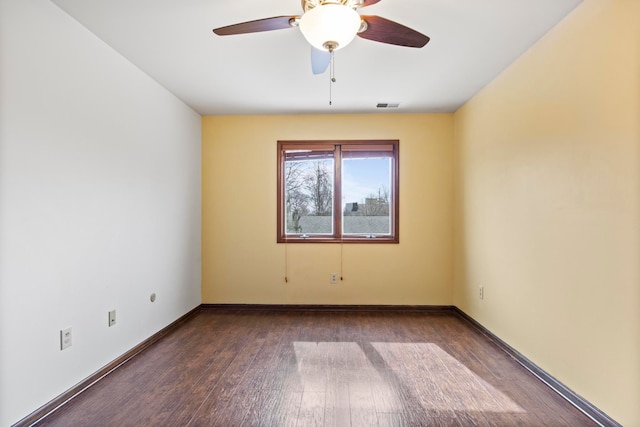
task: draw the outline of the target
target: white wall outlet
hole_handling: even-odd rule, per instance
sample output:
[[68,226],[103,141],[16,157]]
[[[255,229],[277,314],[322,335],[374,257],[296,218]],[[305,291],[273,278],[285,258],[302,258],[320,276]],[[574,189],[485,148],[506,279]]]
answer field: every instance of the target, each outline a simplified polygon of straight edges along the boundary
[[338,274],[336,273],[331,273],[330,276],[330,283],[333,284],[337,284],[338,280]]
[[70,326],[69,328],[62,330],[60,330],[60,344],[61,350],[63,350],[71,346],[72,344],[72,329]]
[[479,297],[482,301],[484,297],[484,286],[480,286],[479,289]]
[[114,310],[108,312],[108,326],[110,327],[115,325],[116,323],[116,311]]

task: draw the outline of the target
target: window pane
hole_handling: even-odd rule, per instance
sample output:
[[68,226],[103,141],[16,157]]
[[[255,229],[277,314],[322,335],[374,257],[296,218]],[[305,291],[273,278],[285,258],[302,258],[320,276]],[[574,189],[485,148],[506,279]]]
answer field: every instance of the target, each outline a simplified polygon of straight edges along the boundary
[[392,199],[391,188],[391,158],[386,154],[380,153],[379,157],[375,157],[375,153],[367,153],[370,157],[363,158],[353,157],[342,158],[342,198],[343,234],[391,235],[391,225],[390,208]]
[[332,153],[313,152],[312,155],[303,156],[299,153],[286,153],[286,159],[284,163],[285,223],[286,234],[333,235],[333,210],[334,161]]

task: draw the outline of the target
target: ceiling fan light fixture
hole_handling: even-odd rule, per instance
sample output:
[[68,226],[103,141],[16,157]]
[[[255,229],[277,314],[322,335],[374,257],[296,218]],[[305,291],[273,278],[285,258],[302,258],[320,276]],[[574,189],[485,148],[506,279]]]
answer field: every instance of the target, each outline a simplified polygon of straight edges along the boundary
[[361,25],[361,19],[359,14],[351,7],[340,4],[329,3],[320,5],[309,10],[300,18],[299,27],[306,40],[314,47],[319,50],[330,51],[341,49],[350,43],[355,37]]

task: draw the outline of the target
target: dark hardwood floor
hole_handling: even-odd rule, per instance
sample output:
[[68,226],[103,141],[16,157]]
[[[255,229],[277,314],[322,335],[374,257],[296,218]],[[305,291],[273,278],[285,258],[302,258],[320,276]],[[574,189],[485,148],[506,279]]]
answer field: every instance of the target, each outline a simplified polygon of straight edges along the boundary
[[229,309],[203,309],[175,330],[42,421],[39,426],[423,426],[590,426],[595,424],[522,367],[454,312],[384,311],[380,312],[303,310],[281,311]]

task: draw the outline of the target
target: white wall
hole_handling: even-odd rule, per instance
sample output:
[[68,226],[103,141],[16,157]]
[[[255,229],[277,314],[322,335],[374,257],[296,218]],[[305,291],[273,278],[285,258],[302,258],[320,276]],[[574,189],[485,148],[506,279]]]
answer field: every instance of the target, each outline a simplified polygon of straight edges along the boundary
[[[200,304],[201,179],[201,117],[47,0],[0,0],[0,411],[0,426],[14,423],[80,381],[193,308]],[[59,350],[59,330],[73,327],[73,347],[63,351]],[[117,309],[117,325],[107,328],[107,311]],[[157,302],[149,302],[150,293],[157,292]]]

